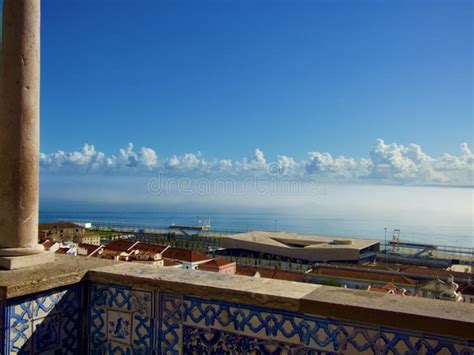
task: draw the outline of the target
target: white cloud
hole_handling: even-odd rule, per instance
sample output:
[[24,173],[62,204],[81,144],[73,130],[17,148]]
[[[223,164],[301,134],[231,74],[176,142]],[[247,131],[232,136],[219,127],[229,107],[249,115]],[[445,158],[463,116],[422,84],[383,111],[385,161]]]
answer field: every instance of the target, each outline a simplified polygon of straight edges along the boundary
[[81,150],[67,153],[60,150],[54,153],[48,154],[41,153],[40,158],[41,168],[46,171],[57,172],[70,172],[75,173],[84,172],[93,173],[122,172],[130,170],[141,170],[146,169],[151,170],[158,165],[158,158],[156,152],[150,148],[142,147],[138,153],[134,151],[134,147],[131,142],[126,148],[120,148],[118,156],[112,155],[108,158],[104,153],[96,151],[94,145],[85,144]]
[[223,159],[217,160],[205,160],[200,153],[188,153],[159,160],[156,151],[150,148],[142,147],[136,151],[131,143],[126,147],[120,149],[118,155],[107,155],[97,150],[93,145],[85,144],[81,150],[70,152],[59,151],[48,154],[40,154],[42,173],[59,174],[63,173],[76,174],[107,174],[122,175],[152,173],[176,174],[190,176],[229,176],[240,177],[267,174],[298,178],[309,176],[328,181],[365,182],[373,182],[403,184],[433,184],[474,185],[473,177],[474,169],[474,155],[466,143],[461,144],[459,155],[443,154],[438,157],[432,157],[425,153],[419,145],[411,144],[405,146],[395,143],[387,144],[379,138],[369,152],[369,157],[359,159],[342,156],[333,157],[330,153],[314,151],[308,153],[307,159],[299,162],[287,155],[277,155],[274,161],[268,160],[262,150],[256,149],[252,156],[236,160]]
[[341,156],[334,158],[329,153],[311,152],[308,155],[308,159],[305,164],[306,171],[311,174],[334,174],[338,176],[351,176],[357,173],[358,163],[352,158],[348,158]]
[[187,153],[181,156],[174,155],[170,158],[166,160],[164,166],[169,169],[174,169],[186,171],[192,170],[203,169],[207,166],[207,162],[203,159],[200,154]]

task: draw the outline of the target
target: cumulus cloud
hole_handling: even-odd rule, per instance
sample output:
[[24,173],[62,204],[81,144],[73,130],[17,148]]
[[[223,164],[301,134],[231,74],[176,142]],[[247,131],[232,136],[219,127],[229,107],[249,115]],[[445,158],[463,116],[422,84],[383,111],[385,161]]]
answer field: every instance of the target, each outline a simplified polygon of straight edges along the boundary
[[355,158],[343,156],[333,156],[327,152],[311,151],[304,160],[298,161],[288,155],[277,155],[275,160],[269,160],[261,149],[256,148],[252,155],[239,160],[221,159],[207,160],[199,153],[191,153],[176,155],[160,160],[155,150],[145,147],[135,150],[133,143],[119,150],[117,155],[107,155],[97,150],[93,145],[87,144],[80,150],[71,152],[60,151],[40,155],[42,172],[48,174],[74,173],[103,174],[133,174],[158,173],[183,175],[191,177],[196,176],[241,176],[269,174],[295,178],[316,177],[321,180],[355,182],[372,182],[406,184],[431,184],[474,185],[474,155],[466,142],[461,145],[459,155],[443,154],[438,157],[431,157],[417,144],[402,145],[395,143],[385,143],[383,139],[378,139],[370,150],[367,158]]
[[194,170],[205,169],[208,163],[202,158],[200,154],[187,153],[181,156],[174,155],[170,158],[165,161],[165,168],[185,171]]
[[46,172],[66,172],[78,173],[82,172],[93,173],[118,173],[122,172],[146,170],[152,170],[158,166],[158,157],[155,151],[150,148],[143,147],[135,153],[133,144],[129,143],[127,147],[120,149],[118,156],[112,155],[108,157],[103,153],[95,149],[94,145],[85,144],[81,150],[67,153],[60,150],[54,153],[48,154],[40,153],[40,160],[41,168]]
[[348,158],[341,156],[333,158],[330,153],[310,152],[308,155],[308,159],[305,164],[306,171],[311,174],[323,174],[328,173],[337,175],[341,176],[345,176],[352,175],[357,172],[358,165],[356,161],[352,158]]

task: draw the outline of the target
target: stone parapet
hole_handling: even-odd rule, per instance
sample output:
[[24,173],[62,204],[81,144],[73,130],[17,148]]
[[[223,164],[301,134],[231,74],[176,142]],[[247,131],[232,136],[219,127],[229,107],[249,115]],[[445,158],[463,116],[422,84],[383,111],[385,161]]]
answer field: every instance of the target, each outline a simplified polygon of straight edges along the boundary
[[312,354],[316,353],[373,354],[398,353],[443,354],[471,354],[474,350],[474,305],[411,297],[405,297],[301,283],[169,268],[83,257],[58,256],[56,262],[33,268],[0,272],[0,331],[3,344],[0,353],[69,353],[73,354],[120,353],[162,354],[167,353],[284,353]]

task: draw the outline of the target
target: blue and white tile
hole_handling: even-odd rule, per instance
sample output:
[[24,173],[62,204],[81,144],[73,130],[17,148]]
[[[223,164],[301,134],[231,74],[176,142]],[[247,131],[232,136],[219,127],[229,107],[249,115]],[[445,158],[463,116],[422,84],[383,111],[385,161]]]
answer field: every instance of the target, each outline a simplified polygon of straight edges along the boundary
[[[9,300],[7,303],[6,322],[8,326],[5,330],[6,343],[4,343],[5,353],[27,353],[44,354],[58,352],[65,354],[79,354],[82,333],[80,332],[81,326],[80,308],[81,302],[81,286],[77,285],[59,290],[55,290],[29,296],[24,298]],[[66,307],[66,298],[72,301]],[[72,334],[74,341],[65,341],[71,339]],[[69,332],[72,327],[75,333]]]
[[115,285],[109,285],[107,288],[107,308],[122,311],[132,311],[132,305],[131,301],[132,291],[130,287],[127,287]]
[[33,330],[34,334],[33,339],[33,350],[34,354],[43,352],[47,350],[53,349],[54,350],[60,348],[61,334],[61,317],[60,313],[56,313],[45,317],[33,320]]
[[165,294],[160,294],[159,325],[158,347],[158,351],[163,353],[176,354],[181,353],[183,336],[182,335],[183,327],[182,322],[183,314],[183,301],[181,297]]
[[103,350],[101,343],[107,343],[106,351],[112,351],[115,353],[126,353],[131,351],[134,354],[151,354],[153,350],[154,329],[153,308],[154,301],[153,292],[148,290],[140,290],[116,285],[92,284],[90,290],[90,306],[88,318],[88,330],[91,340],[89,347],[91,353],[95,353],[99,348]]
[[122,312],[111,309],[107,309],[107,340],[110,341],[122,343],[130,345],[131,343],[131,338],[132,320],[131,313],[127,312]]

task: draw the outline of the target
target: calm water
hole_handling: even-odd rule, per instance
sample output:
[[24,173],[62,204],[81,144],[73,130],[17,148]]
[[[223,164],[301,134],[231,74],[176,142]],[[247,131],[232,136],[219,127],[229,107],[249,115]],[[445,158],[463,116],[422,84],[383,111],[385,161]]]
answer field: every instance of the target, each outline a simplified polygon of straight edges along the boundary
[[215,231],[225,231],[272,230],[284,231],[358,237],[365,237],[382,240],[384,239],[384,227],[388,227],[387,238],[391,237],[391,231],[395,228],[401,229],[401,235],[403,240],[469,247],[474,247],[473,243],[472,226],[453,226],[438,224],[431,220],[426,223],[398,223],[394,220],[369,216],[365,218],[321,218],[302,216],[289,212],[268,212],[256,213],[215,211],[200,215],[198,210],[188,211],[176,211],[163,209],[153,210],[134,210],[117,208],[112,211],[105,211],[100,208],[95,209],[72,208],[57,210],[48,208],[40,210],[40,222],[48,222],[62,220],[117,224],[135,226],[145,226],[166,227],[173,223],[178,224],[193,225],[206,218],[210,218],[212,227]]

